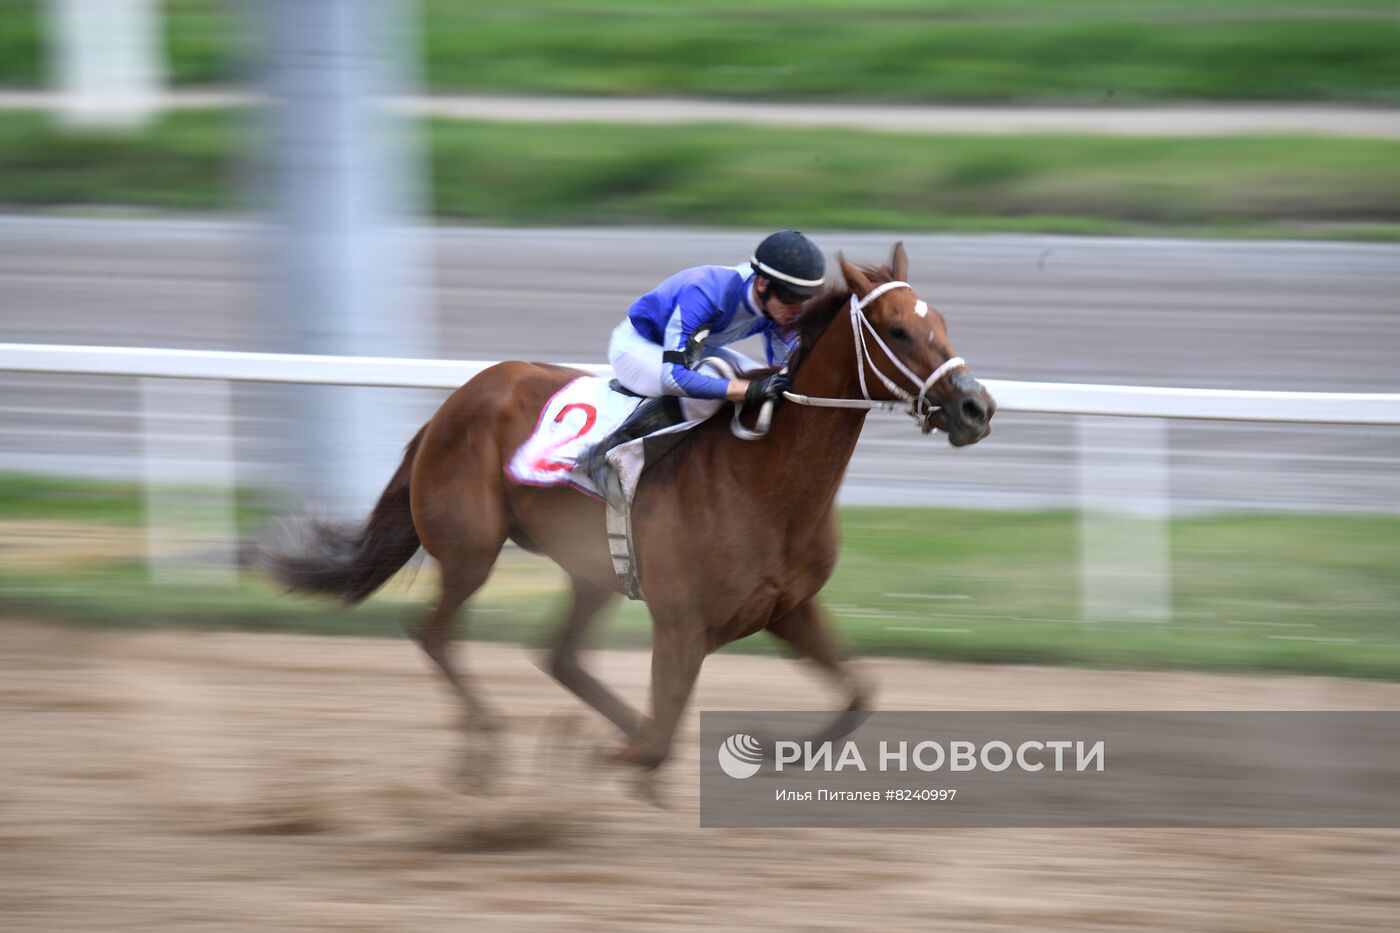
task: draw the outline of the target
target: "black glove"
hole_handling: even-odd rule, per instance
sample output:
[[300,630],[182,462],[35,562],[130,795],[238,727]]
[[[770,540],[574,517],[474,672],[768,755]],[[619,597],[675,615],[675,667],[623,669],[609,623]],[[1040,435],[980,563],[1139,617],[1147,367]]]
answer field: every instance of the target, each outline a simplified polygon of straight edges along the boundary
[[792,389],[792,379],[788,373],[780,371],[755,379],[748,384],[745,394],[745,405],[756,405],[770,399],[781,402],[783,393]]

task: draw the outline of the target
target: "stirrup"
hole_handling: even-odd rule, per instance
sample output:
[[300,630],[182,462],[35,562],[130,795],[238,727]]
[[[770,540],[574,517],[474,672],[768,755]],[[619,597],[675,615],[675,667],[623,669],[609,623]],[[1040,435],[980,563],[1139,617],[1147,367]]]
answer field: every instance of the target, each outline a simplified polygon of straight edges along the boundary
[[620,502],[621,496],[620,483],[606,456],[607,452],[616,444],[610,444],[611,436],[593,447],[587,455],[578,462],[576,469],[583,471],[599,494],[611,503]]
[[646,436],[665,427],[678,423],[675,411],[679,404],[667,397],[647,398],[640,403],[622,424],[610,434],[577,459],[574,470],[584,472],[599,492],[611,501],[621,499],[620,485],[606,455],[617,446]]

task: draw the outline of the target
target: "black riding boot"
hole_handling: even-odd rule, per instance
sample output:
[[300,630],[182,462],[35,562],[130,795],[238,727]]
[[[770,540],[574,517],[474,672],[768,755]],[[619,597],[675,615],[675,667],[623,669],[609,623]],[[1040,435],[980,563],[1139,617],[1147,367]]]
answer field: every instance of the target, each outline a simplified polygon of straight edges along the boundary
[[645,399],[618,428],[584,454],[577,461],[573,471],[586,474],[597,489],[611,501],[620,500],[620,487],[607,462],[607,455],[613,448],[679,422],[680,418],[678,399],[671,397]]

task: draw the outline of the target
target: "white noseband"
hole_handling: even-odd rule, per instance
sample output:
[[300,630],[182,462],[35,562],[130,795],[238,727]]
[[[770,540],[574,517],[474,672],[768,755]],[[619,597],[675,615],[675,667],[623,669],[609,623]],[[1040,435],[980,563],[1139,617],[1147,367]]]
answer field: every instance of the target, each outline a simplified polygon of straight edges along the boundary
[[[858,370],[863,398],[871,400],[865,377],[867,363],[888,391],[900,401],[909,403],[908,412],[926,433],[932,430],[928,419],[940,407],[928,397],[928,393],[941,378],[952,370],[966,365],[962,357],[952,357],[935,369],[926,379],[920,380],[884,342],[864,312],[865,308],[887,292],[902,288],[912,289],[908,282],[894,281],[880,285],[858,300],[853,292],[850,306]],[[868,333],[898,371],[915,388],[912,393],[896,384],[892,379],[871,363],[866,341]]]

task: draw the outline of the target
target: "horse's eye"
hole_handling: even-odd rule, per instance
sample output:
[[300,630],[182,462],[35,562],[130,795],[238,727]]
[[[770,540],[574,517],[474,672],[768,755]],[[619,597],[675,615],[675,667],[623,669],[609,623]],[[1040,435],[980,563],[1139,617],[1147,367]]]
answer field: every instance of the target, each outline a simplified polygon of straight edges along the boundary
[[895,325],[890,328],[889,333],[892,339],[897,341],[906,342],[909,338],[907,331],[901,326]]

